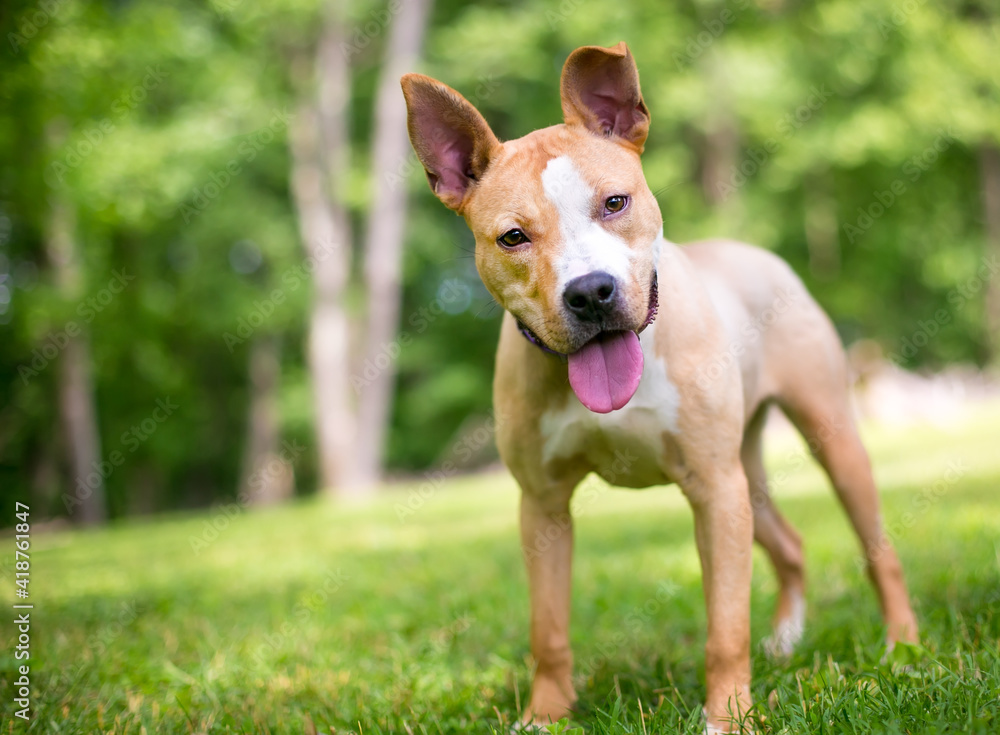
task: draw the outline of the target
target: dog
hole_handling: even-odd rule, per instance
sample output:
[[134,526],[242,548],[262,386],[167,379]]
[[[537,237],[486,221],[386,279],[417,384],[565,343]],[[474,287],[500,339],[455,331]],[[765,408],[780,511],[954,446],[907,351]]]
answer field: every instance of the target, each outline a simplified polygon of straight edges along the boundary
[[805,611],[802,542],[769,497],[761,443],[768,407],[776,404],[798,428],[827,474],[859,538],[887,627],[888,644],[917,641],[918,631],[899,560],[881,524],[878,496],[868,457],[850,413],[846,356],[832,323],[787,264],[768,251],[732,241],[716,240],[680,246],[665,239],[660,209],[645,180],[640,161],[650,124],[634,59],[624,42],[612,48],[585,46],[570,53],[561,74],[562,123],[501,143],[478,111],[454,89],[419,73],[402,76],[410,140],[436,197],[464,218],[474,235],[477,270],[490,294],[505,310],[496,359],[493,397],[496,414],[507,417],[495,434],[501,457],[521,487],[520,527],[530,589],[530,648],[536,665],[530,702],[521,719],[525,725],[545,724],[568,715],[576,700],[569,640],[572,542],[571,497],[577,484],[592,471],[616,485],[637,488],[677,483],[692,507],[707,611],[705,731],[741,732],[751,706],[749,629],[752,541],[763,546],[781,583],[768,648],[787,655],[803,633]]

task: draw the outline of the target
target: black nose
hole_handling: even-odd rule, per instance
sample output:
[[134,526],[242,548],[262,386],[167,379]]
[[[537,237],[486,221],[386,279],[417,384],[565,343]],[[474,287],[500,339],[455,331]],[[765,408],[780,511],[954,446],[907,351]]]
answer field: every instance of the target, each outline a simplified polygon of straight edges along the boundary
[[613,311],[616,292],[616,286],[614,278],[608,273],[601,271],[597,271],[575,278],[567,284],[564,293],[564,301],[570,311],[580,319],[584,321],[599,322],[609,315]]

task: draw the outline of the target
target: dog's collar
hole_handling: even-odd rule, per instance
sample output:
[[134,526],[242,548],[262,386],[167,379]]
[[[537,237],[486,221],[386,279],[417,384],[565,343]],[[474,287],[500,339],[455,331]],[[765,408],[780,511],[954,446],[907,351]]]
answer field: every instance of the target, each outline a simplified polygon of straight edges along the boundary
[[[550,348],[533,332],[518,319],[516,322],[518,330],[528,341],[546,353],[559,357],[565,361],[568,355],[556,351]],[[658,311],[658,291],[657,274],[654,270],[650,293],[647,317],[643,325],[637,330],[637,334],[641,332],[654,321]]]
[[553,355],[557,356],[564,360],[567,359],[565,354],[551,349],[528,328],[519,320],[517,320],[517,326],[522,335],[532,344],[536,346],[544,352]]

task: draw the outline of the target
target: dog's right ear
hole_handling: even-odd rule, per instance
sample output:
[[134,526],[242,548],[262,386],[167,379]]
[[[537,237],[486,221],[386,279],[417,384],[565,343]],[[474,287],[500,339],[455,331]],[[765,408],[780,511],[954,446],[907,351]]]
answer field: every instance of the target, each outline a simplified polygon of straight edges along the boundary
[[417,156],[424,168],[432,190],[447,207],[460,212],[471,188],[485,172],[491,158],[500,144],[483,117],[462,95],[441,82],[420,74],[405,74],[400,81],[407,106],[409,136]]

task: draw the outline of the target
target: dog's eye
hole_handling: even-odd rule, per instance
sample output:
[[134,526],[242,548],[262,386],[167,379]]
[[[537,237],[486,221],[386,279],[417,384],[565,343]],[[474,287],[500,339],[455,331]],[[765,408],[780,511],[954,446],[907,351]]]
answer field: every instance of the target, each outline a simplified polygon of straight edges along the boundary
[[628,203],[628,197],[623,195],[615,195],[608,198],[605,203],[605,214],[613,214],[621,211],[625,209]]
[[513,229],[498,237],[497,243],[505,247],[512,248],[529,240],[522,231],[518,229]]

